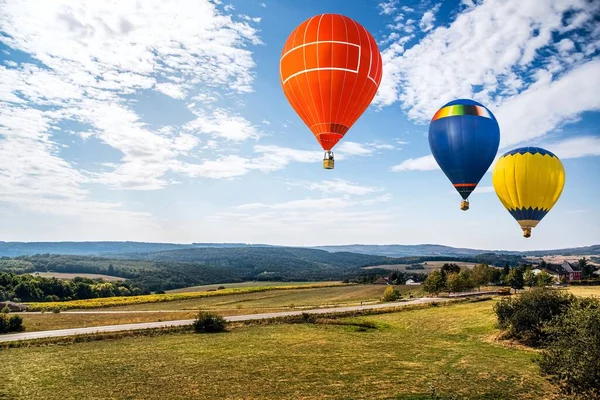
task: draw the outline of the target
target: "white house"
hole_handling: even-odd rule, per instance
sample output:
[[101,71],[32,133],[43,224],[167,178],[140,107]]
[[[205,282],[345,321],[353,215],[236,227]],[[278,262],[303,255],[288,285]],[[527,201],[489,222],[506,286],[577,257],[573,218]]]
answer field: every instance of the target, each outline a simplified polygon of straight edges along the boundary
[[421,285],[421,282],[416,282],[412,279],[408,279],[405,283],[407,285]]

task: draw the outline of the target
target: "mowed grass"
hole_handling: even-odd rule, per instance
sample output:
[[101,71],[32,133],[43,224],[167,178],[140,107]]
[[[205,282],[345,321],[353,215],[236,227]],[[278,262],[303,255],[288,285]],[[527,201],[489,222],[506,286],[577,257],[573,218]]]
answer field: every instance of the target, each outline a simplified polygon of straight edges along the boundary
[[[225,315],[269,312],[279,310],[354,305],[379,301],[385,289],[385,285],[349,285],[318,288],[275,290],[262,292],[200,298],[162,303],[140,304],[106,308],[112,310],[181,310],[198,309],[216,311]],[[394,286],[406,297],[412,294],[421,293],[421,288],[417,286],[401,286]]]
[[260,286],[229,288],[220,290],[195,292],[144,295],[134,296],[120,296],[67,301],[49,302],[33,302],[27,303],[29,311],[51,310],[57,308],[64,310],[75,309],[93,309],[155,303],[163,303],[188,300],[197,300],[203,298],[225,296],[234,294],[255,293],[280,290],[298,290],[314,288],[320,288],[340,286],[350,286],[346,284],[335,282],[321,282],[318,283],[294,286]]
[[[211,290],[215,290],[223,285],[226,288],[253,287],[258,286],[289,286],[310,285],[314,285],[319,283],[317,282],[293,282],[271,281],[246,281],[248,282],[227,283],[217,284],[203,285],[183,288],[170,290],[166,291],[166,293],[176,293],[199,292]],[[325,282],[328,284],[333,282]]]
[[163,321],[195,318],[198,312],[185,311],[183,312],[164,312],[142,313],[114,314],[71,314],[67,313],[55,314],[51,313],[39,314],[21,314],[26,332],[30,332],[74,328],[137,323]]
[[[224,316],[263,313],[301,309],[353,305],[378,302],[385,289],[385,285],[356,285],[334,287],[288,290],[274,290],[266,292],[227,295],[189,300],[141,304],[101,309],[82,310],[88,312],[98,311],[107,312],[115,312],[126,311],[131,312],[126,314],[72,314],[67,311],[56,314],[49,312],[42,314],[21,313],[26,331],[35,331],[122,324],[174,320],[194,318],[200,309],[217,313]],[[421,288],[413,286],[394,286],[407,298],[412,293],[416,295]]]
[[468,262],[446,261],[427,261],[423,263],[414,263],[417,264],[423,264],[423,269],[407,270],[406,268],[413,264],[402,264],[384,265],[370,266],[364,269],[383,269],[401,271],[411,273],[428,273],[434,270],[440,269],[445,264],[456,264],[462,267],[472,269],[477,263]]
[[301,324],[262,325],[235,327],[229,332],[217,334],[182,333],[155,337],[134,337],[69,345],[7,349],[1,351],[3,374],[0,398],[21,399],[123,399],[203,398],[211,399],[429,399],[429,384],[434,385],[444,399],[455,393],[459,399],[551,399],[556,390],[543,379],[532,359],[535,353],[497,343],[492,338],[497,334],[491,301],[486,301],[357,318],[352,320],[373,321],[379,328],[362,332],[351,326]]
[[582,296],[587,297],[593,296],[600,297],[600,286],[569,286],[568,289],[570,292],[578,296]]

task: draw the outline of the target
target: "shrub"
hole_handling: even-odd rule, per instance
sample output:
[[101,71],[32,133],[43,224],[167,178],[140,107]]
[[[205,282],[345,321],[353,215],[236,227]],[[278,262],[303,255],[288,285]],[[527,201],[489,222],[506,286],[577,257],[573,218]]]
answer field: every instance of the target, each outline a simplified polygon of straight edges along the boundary
[[11,313],[10,312],[10,308],[8,306],[4,306],[6,307],[2,308],[2,310],[0,310],[0,313],[5,314]]
[[8,319],[8,332],[20,332],[24,330],[22,317],[18,315],[11,315]]
[[550,339],[548,347],[536,361],[540,366],[542,372],[549,375],[551,380],[560,387],[563,393],[578,395],[582,398],[595,399],[600,398],[600,370],[599,366],[600,354],[600,301],[596,299],[580,299],[573,302],[572,306],[563,314],[558,316],[551,321],[545,329]]
[[209,333],[220,332],[225,331],[226,326],[226,322],[224,318],[216,314],[205,312],[200,312],[197,317],[197,318],[193,323],[193,327],[196,332],[203,333]]
[[18,315],[12,315],[9,317],[4,314],[0,314],[0,333],[19,332],[23,330],[22,322],[22,318]]
[[222,290],[226,288],[225,286],[221,286],[217,287],[217,290]]
[[163,290],[159,290],[154,293],[158,295],[163,295],[167,293]]
[[61,311],[60,307],[56,307],[52,309],[52,312],[56,314],[60,313]]
[[385,290],[384,291],[383,296],[381,300],[386,302],[390,301],[394,301],[400,298],[401,296],[400,292],[395,288],[392,286],[387,286]]
[[571,294],[558,290],[543,288],[534,288],[530,291],[524,293],[517,297],[500,300],[499,302],[494,305],[494,310],[498,318],[498,324],[501,329],[507,329],[506,335],[507,337],[516,339],[526,344],[537,346],[542,345],[546,340],[548,335],[543,329],[546,324],[555,317],[564,313],[576,298]]

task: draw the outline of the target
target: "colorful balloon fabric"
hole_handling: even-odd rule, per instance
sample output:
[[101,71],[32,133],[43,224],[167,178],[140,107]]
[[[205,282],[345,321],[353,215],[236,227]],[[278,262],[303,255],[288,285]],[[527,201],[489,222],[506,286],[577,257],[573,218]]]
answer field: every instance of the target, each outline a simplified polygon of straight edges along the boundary
[[463,210],[468,209],[468,202],[466,201],[490,166],[497,154],[500,138],[500,130],[495,117],[486,107],[475,101],[467,99],[459,99],[448,103],[438,110],[431,120],[429,128],[429,142],[432,153],[436,161],[463,199]]
[[304,21],[290,34],[283,48],[280,64],[280,79],[286,98],[296,112],[312,132],[325,151],[330,151],[348,131],[370,104],[376,93],[382,77],[382,59],[376,42],[370,33],[361,25],[352,19],[338,14],[321,14]]
[[524,237],[530,237],[532,228],[536,227],[558,200],[562,192],[565,181],[565,171],[559,158],[550,151],[537,147],[522,147],[508,152],[499,158],[493,170],[492,177],[493,185],[497,196],[513,217],[517,220],[523,231]]

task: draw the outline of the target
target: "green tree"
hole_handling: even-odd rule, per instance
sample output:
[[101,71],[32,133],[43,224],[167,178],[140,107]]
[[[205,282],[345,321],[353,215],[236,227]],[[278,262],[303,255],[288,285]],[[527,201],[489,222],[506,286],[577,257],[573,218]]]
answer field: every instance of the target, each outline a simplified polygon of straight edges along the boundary
[[454,292],[459,292],[463,290],[463,281],[458,273],[454,272],[449,274],[446,277],[446,290],[451,293]]
[[534,274],[532,269],[526,269],[526,270],[523,276],[524,280],[524,284],[530,288],[537,285],[538,280],[536,274]]
[[524,279],[522,270],[519,268],[512,268],[506,279],[506,283],[509,285],[516,291],[524,288]]
[[395,288],[390,285],[385,288],[382,299],[381,300],[386,302],[393,301],[394,301],[400,298],[401,296],[400,292]]
[[426,293],[435,294],[436,295],[444,290],[445,286],[444,276],[442,274],[440,270],[436,270],[429,273],[423,284],[423,288]]
[[552,275],[545,271],[541,271],[536,277],[537,280],[536,285],[541,287],[550,286],[554,281],[554,279]]
[[474,285],[478,287],[478,290],[480,290],[480,286],[488,284],[492,279],[493,270],[486,264],[479,264],[474,266],[471,272],[471,279]]
[[459,273],[461,269],[457,264],[451,263],[450,264],[446,263],[441,267],[442,274]]
[[461,291],[464,290],[468,290],[473,289],[475,285],[472,279],[470,270],[465,268],[466,269],[462,269],[459,273]]
[[599,365],[600,355],[600,301],[596,299],[576,299],[564,314],[556,316],[544,329],[548,336],[552,339],[540,357],[536,359],[540,366],[543,373],[551,376],[551,380],[560,388],[563,393],[576,395],[583,399],[600,399],[600,369]]
[[593,277],[594,267],[588,263],[587,259],[584,257],[580,259],[579,258],[578,263],[579,268],[582,272],[582,278],[584,279],[588,279]]
[[510,272],[510,266],[508,262],[504,265],[503,272],[503,274],[507,277]]

